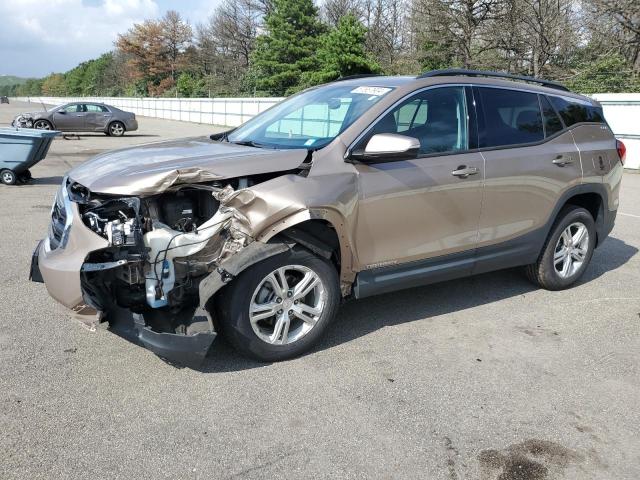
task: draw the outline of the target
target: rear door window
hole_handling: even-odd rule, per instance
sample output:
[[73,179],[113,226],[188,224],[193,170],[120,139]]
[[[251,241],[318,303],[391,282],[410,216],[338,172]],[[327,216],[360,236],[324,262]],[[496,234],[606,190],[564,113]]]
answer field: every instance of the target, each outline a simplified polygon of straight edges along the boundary
[[588,122],[604,123],[603,113],[601,108],[590,104],[586,101],[580,101],[576,99],[569,99],[564,97],[548,96],[551,102],[562,118],[566,126],[570,126],[577,123]]
[[99,113],[108,112],[108,110],[104,106],[92,104],[86,104],[85,107],[87,112],[95,113]]
[[479,144],[480,148],[515,145],[539,142],[544,139],[544,132],[541,112],[537,94],[513,90],[494,88],[477,87],[481,107],[479,113]]

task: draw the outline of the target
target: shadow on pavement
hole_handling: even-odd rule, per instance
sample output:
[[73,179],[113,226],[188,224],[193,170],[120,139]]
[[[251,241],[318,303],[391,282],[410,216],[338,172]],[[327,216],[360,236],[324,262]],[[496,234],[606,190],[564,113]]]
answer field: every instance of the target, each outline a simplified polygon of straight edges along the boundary
[[582,284],[596,279],[608,272],[616,269],[627,263],[638,252],[638,248],[627,244],[623,241],[610,235],[595,251],[594,255],[585,273],[577,284]]
[[[361,337],[384,327],[406,323],[468,309],[532,292],[538,288],[527,280],[520,269],[516,268],[391,293],[360,300],[347,301],[341,308],[338,316],[330,327],[325,337],[313,351],[321,351]],[[604,274],[620,267],[629,261],[638,252],[637,248],[610,236],[596,251],[591,263],[579,284],[595,280]],[[208,373],[234,371],[260,367],[269,365],[244,358],[236,352],[225,342],[218,337],[212,346],[205,363],[197,370]]]
[[28,184],[39,185],[61,185],[63,178],[62,176],[51,176],[49,177],[35,177],[30,180]]

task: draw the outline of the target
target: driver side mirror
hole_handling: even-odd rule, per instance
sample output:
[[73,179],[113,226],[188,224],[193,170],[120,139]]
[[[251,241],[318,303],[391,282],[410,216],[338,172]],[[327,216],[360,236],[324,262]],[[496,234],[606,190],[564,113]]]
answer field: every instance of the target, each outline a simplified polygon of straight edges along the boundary
[[65,114],[68,113],[64,110],[60,110],[54,113],[58,113],[61,114]]
[[360,160],[368,163],[372,163],[412,159],[417,157],[421,146],[420,141],[416,138],[394,133],[382,133],[372,136],[365,146],[364,151],[354,152],[350,155],[353,159]]

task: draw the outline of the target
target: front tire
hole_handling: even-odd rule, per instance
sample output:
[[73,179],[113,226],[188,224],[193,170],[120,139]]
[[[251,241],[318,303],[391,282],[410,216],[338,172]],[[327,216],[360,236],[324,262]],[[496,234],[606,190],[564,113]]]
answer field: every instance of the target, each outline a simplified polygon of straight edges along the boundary
[[570,287],[583,275],[592,257],[596,243],[596,235],[595,222],[591,214],[586,209],[572,205],[567,205],[560,212],[543,247],[537,262],[526,267],[526,274],[532,282],[548,290],[561,290]]
[[109,124],[107,132],[109,136],[118,137],[120,137],[124,135],[126,128],[125,130],[125,126],[122,122],[116,121],[113,122]]
[[35,129],[44,130],[52,130],[53,128],[52,124],[49,121],[41,119],[40,120],[36,120],[33,125],[34,130]]
[[340,299],[339,278],[333,265],[305,250],[293,249],[260,262],[244,270],[224,292],[218,309],[221,333],[240,353],[261,361],[279,361],[295,357],[307,351],[319,340],[336,314]]

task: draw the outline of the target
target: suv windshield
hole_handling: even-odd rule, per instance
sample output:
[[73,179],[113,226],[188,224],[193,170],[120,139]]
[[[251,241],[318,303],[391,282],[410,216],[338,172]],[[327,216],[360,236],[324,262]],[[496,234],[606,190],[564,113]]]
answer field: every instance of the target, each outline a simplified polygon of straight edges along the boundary
[[284,101],[265,112],[255,117],[228,135],[229,142],[269,148],[309,148],[318,149],[328,144],[367,110],[393,89],[389,87],[334,84],[303,92]]

